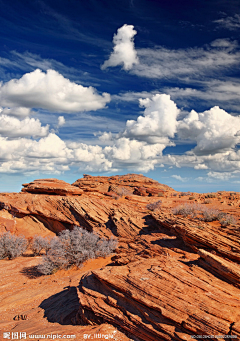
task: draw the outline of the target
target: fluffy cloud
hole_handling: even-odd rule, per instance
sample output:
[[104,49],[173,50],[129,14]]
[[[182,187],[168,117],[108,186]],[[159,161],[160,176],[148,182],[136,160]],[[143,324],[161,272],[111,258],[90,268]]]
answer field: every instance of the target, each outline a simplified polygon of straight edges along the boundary
[[3,136],[7,136],[12,138],[15,137],[26,137],[24,136],[40,137],[47,136],[49,132],[49,124],[44,127],[41,126],[41,122],[37,119],[31,118],[26,118],[22,120],[17,119],[17,118],[5,115],[0,115],[0,135]]
[[[46,173],[61,173],[74,167],[82,171],[113,171],[125,169],[136,171],[147,172],[163,165],[179,167],[191,167],[202,172],[208,169],[208,180],[215,179],[224,181],[231,178],[228,174],[239,174],[240,166],[240,150],[235,149],[240,140],[240,117],[235,117],[218,107],[214,107],[202,113],[192,111],[183,118],[175,103],[170,99],[169,95],[161,94],[155,94],[147,98],[140,100],[140,104],[144,109],[144,113],[135,120],[126,121],[125,129],[117,134],[110,133],[103,133],[99,138],[99,144],[94,145],[68,141],[64,141],[54,133],[50,132],[48,126],[42,127],[39,120],[26,118],[21,121],[15,117],[4,115],[0,115],[0,172],[14,173],[19,172],[25,173],[38,171]],[[191,141],[196,147],[182,154],[163,154],[164,149],[168,146]],[[187,181],[188,179],[176,175],[171,176],[180,181]],[[64,123],[63,116],[59,116],[59,122]],[[14,127],[11,132],[9,127]],[[25,138],[30,135],[33,138]]]
[[58,127],[60,127],[64,125],[65,124],[65,120],[64,116],[59,116],[58,119]]
[[234,148],[236,144],[240,142],[240,137],[238,133],[240,129],[240,117],[235,117],[229,114],[225,111],[216,106],[207,111],[199,114],[195,111],[191,111],[183,120],[178,122],[178,135],[182,138],[186,139],[190,139],[197,142],[197,145],[194,149],[194,153],[197,155],[202,155],[215,154],[219,152],[223,152],[230,149]]
[[168,137],[173,137],[176,132],[177,124],[177,117],[179,113],[179,110],[174,102],[171,100],[169,95],[163,94],[157,94],[151,97],[153,98],[140,99],[140,106],[145,107],[144,116],[139,116],[136,121],[132,120],[128,120],[126,124],[126,128],[123,134],[124,136],[134,138],[139,140],[143,140],[148,141],[152,143],[161,142],[168,144]]
[[110,99],[110,95],[106,93],[99,95],[93,87],[84,87],[81,85],[74,83],[67,79],[57,72],[53,70],[49,70],[45,73],[38,69],[30,73],[27,73],[19,79],[13,79],[6,83],[0,85],[0,105],[10,107],[16,106],[28,108],[40,108],[52,111],[71,113],[72,112],[96,110],[103,108]]
[[[239,65],[239,60],[240,54],[237,41],[232,41],[228,39],[217,39],[210,44],[202,47],[196,47],[185,49],[170,49],[160,46],[152,48],[147,48],[135,49],[133,41],[133,38],[137,33],[132,25],[125,25],[118,29],[118,33],[113,37],[114,48],[108,60],[102,65],[102,69],[119,65],[123,65],[123,70],[130,70],[131,73],[142,77],[153,78],[163,78],[167,80],[177,78],[187,82],[195,80],[202,80],[203,76],[211,77],[217,72],[219,77],[219,70],[226,70]],[[235,15],[235,28],[239,23],[240,16]]]
[[123,70],[130,70],[134,64],[138,64],[138,59],[133,40],[134,36],[138,33],[134,30],[134,26],[125,24],[122,27],[118,29],[117,34],[115,34],[113,40],[114,45],[113,51],[110,56],[108,60],[102,65],[102,69],[106,69],[108,67],[113,67],[119,65],[123,65]]
[[21,117],[19,118],[30,116],[33,112],[32,113],[31,109],[23,107],[14,107],[10,108],[4,107],[6,108],[0,108],[0,113],[4,115],[14,116],[17,117]]

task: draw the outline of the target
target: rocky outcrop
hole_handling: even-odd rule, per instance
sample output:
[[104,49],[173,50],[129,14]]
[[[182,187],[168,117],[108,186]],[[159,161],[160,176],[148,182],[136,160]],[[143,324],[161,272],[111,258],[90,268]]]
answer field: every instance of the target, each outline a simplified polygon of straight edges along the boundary
[[232,283],[236,286],[240,288],[240,265],[236,264],[233,263],[216,255],[200,249],[198,252],[199,256],[205,261],[200,263],[207,268],[207,269],[218,274],[225,280],[230,283]]
[[149,196],[157,196],[159,192],[160,194],[167,190],[173,191],[173,189],[166,185],[160,184],[156,181],[146,177],[142,175],[132,174],[123,175],[119,176],[118,175],[109,177],[103,176],[91,176],[85,174],[83,178],[76,181],[71,185],[81,188],[84,192],[94,192],[92,191],[103,193],[110,192],[114,192],[120,195],[127,195],[131,194]]
[[[124,340],[129,338],[147,341],[152,340],[191,340],[193,335],[231,335],[240,336],[240,266],[239,211],[236,204],[229,206],[229,202],[238,203],[240,196],[237,192],[234,197],[227,192],[212,194],[207,206],[235,215],[236,223],[223,228],[218,221],[206,222],[190,216],[186,217],[172,214],[172,207],[189,202],[190,193],[183,195],[166,186],[141,175],[128,174],[123,176],[97,177],[86,175],[72,185],[52,179],[35,181],[25,185],[22,193],[0,193],[0,231],[8,230],[17,234],[23,234],[29,238],[35,234],[52,236],[66,228],[71,229],[77,224],[104,237],[116,236],[119,242],[117,250],[108,261],[97,266],[99,259],[93,261],[95,266],[77,270],[70,288],[57,286],[50,295],[51,277],[42,276],[37,283],[39,292],[46,290],[50,294],[37,304],[45,311],[50,323],[73,324],[81,340],[83,330],[114,330],[124,333],[119,340]],[[206,196],[194,193],[194,198],[203,205]],[[162,205],[155,210],[148,204],[157,202],[161,196]],[[36,321],[39,315],[35,314],[31,322]],[[20,331],[20,324],[11,326]],[[14,299],[17,303],[20,290]],[[30,328],[30,321],[25,324]],[[6,285],[4,281],[3,292]]]
[[[82,325],[87,324],[93,325],[105,322],[122,327],[136,336],[141,340],[151,341],[160,340],[190,340],[192,335],[228,335],[233,325],[240,321],[240,289],[235,288],[215,277],[198,266],[178,261],[171,256],[163,255],[157,258],[138,261],[119,267],[113,267],[109,266],[104,269],[91,272],[83,277],[79,286],[80,307],[77,316],[77,322]],[[234,335],[240,338],[240,330],[239,325],[234,331]]]
[[157,222],[168,229],[177,236],[178,236],[184,241],[185,245],[189,246],[193,251],[198,252],[199,249],[205,249],[209,251],[213,251],[224,257],[228,258],[234,261],[240,262],[240,248],[239,229],[238,227],[230,231],[222,229],[220,226],[215,226],[202,221],[195,220],[191,220],[170,214],[158,213],[153,213],[152,215]]
[[80,189],[73,186],[72,186],[64,181],[56,179],[38,179],[40,180],[35,180],[32,182],[25,184],[23,184],[23,187],[22,192],[32,193],[37,194],[41,194],[56,195],[65,196],[80,195],[84,192]]

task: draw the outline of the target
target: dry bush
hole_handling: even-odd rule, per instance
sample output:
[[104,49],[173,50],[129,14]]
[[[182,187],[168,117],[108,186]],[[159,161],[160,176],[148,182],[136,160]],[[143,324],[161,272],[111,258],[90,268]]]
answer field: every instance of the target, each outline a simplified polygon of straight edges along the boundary
[[216,195],[212,193],[209,193],[205,195],[205,198],[216,198]]
[[148,210],[153,211],[154,211],[161,208],[162,201],[160,200],[159,200],[156,202],[147,204],[146,207]]
[[220,213],[218,217],[218,219],[222,226],[224,226],[233,225],[237,223],[237,222],[236,218],[232,215],[225,213]]
[[163,192],[159,192],[158,195],[158,197],[164,197],[164,193]]
[[41,236],[35,235],[32,240],[30,244],[30,248],[35,256],[40,255],[42,251],[43,251],[47,252],[50,248],[50,243],[49,239],[45,238]]
[[14,235],[9,232],[6,232],[1,235],[0,236],[0,259],[5,259],[5,258],[9,259],[13,259],[21,255],[26,251],[27,247],[27,239],[23,236],[18,236]]
[[172,210],[173,214],[178,215],[182,215],[186,217],[190,215],[193,219],[194,218],[198,217],[199,220],[204,220],[202,221],[210,222],[216,220],[220,222],[222,226],[226,226],[238,223],[235,217],[229,214],[220,212],[219,210],[212,208],[207,208],[202,205],[192,204],[194,205],[186,204],[185,205],[181,205],[176,207]]
[[220,214],[219,210],[212,208],[203,208],[201,214],[202,212],[202,220],[207,221],[205,222],[210,222],[216,220],[218,220],[219,212]]
[[180,196],[187,196],[191,194],[190,192],[182,192],[181,191]]
[[131,190],[125,187],[122,187],[118,189],[116,193],[121,197],[126,196],[132,195],[132,194]]
[[82,263],[89,259],[93,259],[97,257],[104,256],[104,257],[110,254],[114,251],[117,246],[117,240],[112,238],[109,240],[102,238],[95,234],[87,231],[79,227],[75,226],[72,231],[66,230],[62,231],[59,236],[52,239],[50,243],[50,248],[47,252],[47,254],[43,256],[43,262],[38,266],[38,270],[42,273],[46,275],[51,274],[59,269],[66,269],[74,265],[80,267]]
[[195,211],[195,205],[186,204],[184,205],[180,205],[172,209],[173,214],[176,215],[183,215],[185,217],[189,216],[187,215],[192,215]]

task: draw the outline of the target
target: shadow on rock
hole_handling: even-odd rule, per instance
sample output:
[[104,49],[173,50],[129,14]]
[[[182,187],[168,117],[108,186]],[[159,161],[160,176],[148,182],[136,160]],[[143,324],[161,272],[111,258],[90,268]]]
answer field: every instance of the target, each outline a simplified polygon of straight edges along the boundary
[[56,294],[46,299],[40,304],[40,308],[44,309],[45,313],[44,312],[44,317],[46,317],[48,321],[54,323],[56,322],[63,325],[72,325],[73,323],[72,321],[75,317],[79,308],[79,300],[76,287],[67,287],[67,289]]

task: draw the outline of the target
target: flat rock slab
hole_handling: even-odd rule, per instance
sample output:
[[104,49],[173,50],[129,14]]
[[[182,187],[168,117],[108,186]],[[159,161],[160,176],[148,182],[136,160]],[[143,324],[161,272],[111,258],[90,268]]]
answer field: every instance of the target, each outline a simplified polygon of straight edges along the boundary
[[84,192],[80,188],[71,185],[62,180],[54,179],[39,179],[29,183],[23,184],[23,187],[22,192],[34,193],[39,194],[59,195],[63,196],[80,195]]

